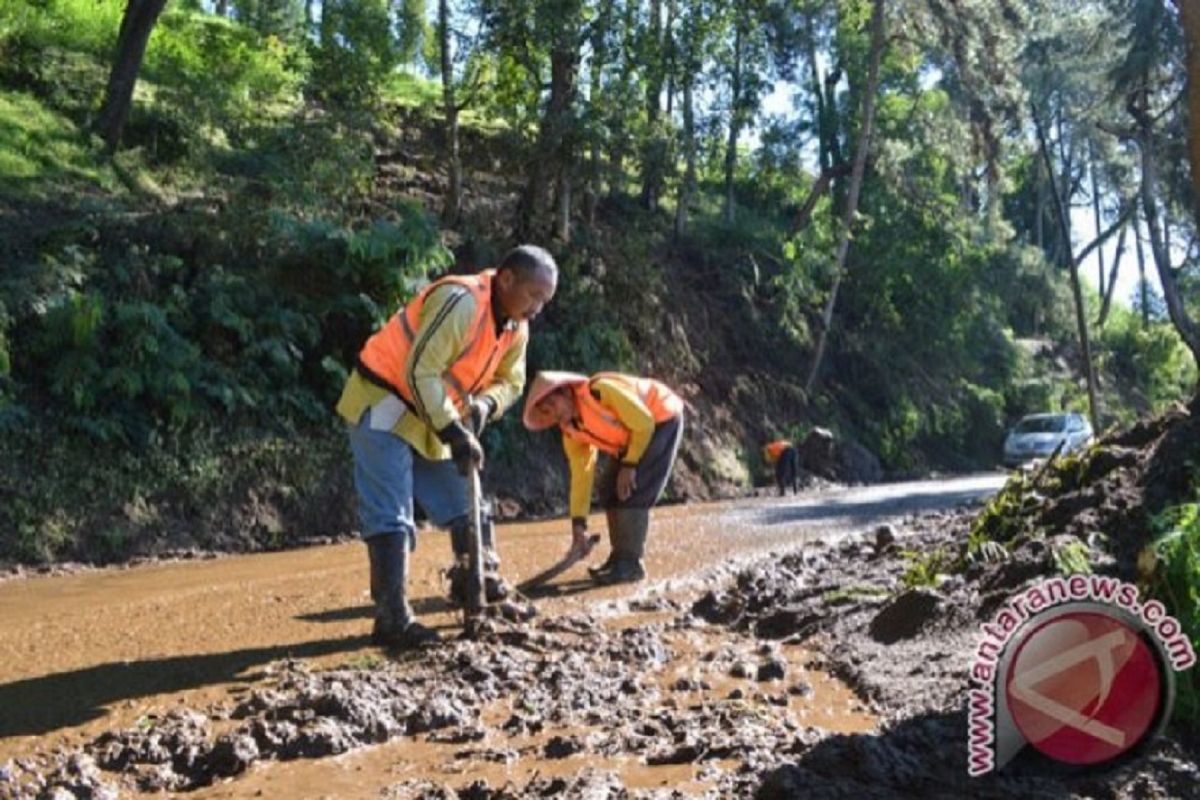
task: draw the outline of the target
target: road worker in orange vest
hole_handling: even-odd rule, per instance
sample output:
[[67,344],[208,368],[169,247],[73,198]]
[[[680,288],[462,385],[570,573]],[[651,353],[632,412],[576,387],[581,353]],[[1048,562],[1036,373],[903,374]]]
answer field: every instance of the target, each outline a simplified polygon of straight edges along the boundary
[[[467,562],[470,542],[467,475],[472,464],[481,469],[485,458],[479,439],[485,426],[517,401],[525,385],[528,324],[554,296],[559,269],[548,252],[526,244],[509,252],[496,269],[469,276],[447,276],[429,285],[365,342],[336,409],[348,424],[362,536],[367,544],[375,615],[372,639],[377,644],[409,648],[437,641],[438,634],[414,620],[406,588],[410,552],[415,546],[414,499],[436,525],[449,529],[456,563],[451,570],[451,593],[465,603]],[[502,598],[506,590],[498,577],[490,516],[486,514],[481,532],[488,563],[486,586],[490,602]]]
[[774,468],[779,496],[785,496],[786,489],[790,488],[794,493],[799,491],[799,452],[792,442],[784,439],[777,439],[764,446],[763,451],[764,461]]
[[590,569],[593,579],[602,584],[638,581],[645,577],[643,558],[651,508],[657,502],[666,486],[683,434],[683,400],[660,381],[611,372],[587,376],[571,372],[542,371],[535,378],[526,399],[523,418],[526,428],[535,431],[558,426],[570,469],[569,509],[572,522],[572,552],[587,547],[587,523],[598,453],[605,453],[609,459],[600,480],[599,497],[606,513],[611,552],[602,566]]

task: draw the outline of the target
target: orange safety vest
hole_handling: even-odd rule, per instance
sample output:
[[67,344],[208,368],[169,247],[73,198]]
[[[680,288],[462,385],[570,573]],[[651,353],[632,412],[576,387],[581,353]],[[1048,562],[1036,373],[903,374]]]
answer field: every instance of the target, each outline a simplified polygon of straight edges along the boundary
[[[408,380],[410,351],[420,324],[422,309],[431,292],[447,284],[455,284],[466,288],[475,301],[475,310],[465,345],[459,355],[442,374],[447,393],[462,414],[471,396],[490,384],[501,358],[526,323],[522,322],[517,326],[506,326],[498,336],[493,323],[491,287],[496,270],[487,270],[472,276],[447,276],[429,285],[369,338],[359,354],[358,368],[366,378],[391,390],[412,408],[418,405]],[[457,300],[449,299],[447,308]]]
[[600,378],[626,384],[650,411],[655,424],[661,423],[679,415],[683,409],[683,401],[666,385],[654,379],[640,378],[619,373],[609,372],[595,374],[585,383],[580,383],[573,387],[576,411],[575,420],[560,427],[564,435],[588,444],[615,457],[621,456],[627,448],[630,440],[630,431],[620,420],[616,413],[602,403],[593,390],[594,382]]
[[791,442],[786,440],[777,440],[765,445],[764,450],[768,464],[775,464],[779,459],[785,450],[793,446]]

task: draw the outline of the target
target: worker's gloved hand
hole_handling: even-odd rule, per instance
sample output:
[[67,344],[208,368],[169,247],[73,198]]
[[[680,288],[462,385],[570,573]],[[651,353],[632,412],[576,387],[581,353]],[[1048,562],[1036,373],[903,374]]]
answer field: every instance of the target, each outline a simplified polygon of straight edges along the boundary
[[567,556],[577,560],[587,556],[600,540],[599,535],[587,533],[587,526],[586,519],[578,518],[572,520],[572,543]]
[[484,462],[484,451],[476,436],[459,421],[455,421],[436,433],[440,440],[450,446],[452,459],[461,475],[468,475],[472,466],[482,470]]
[[629,499],[637,488],[636,471],[636,466],[622,464],[617,474],[616,481],[616,494],[619,501],[623,502]]
[[472,401],[467,414],[467,426],[476,438],[481,438],[484,430],[496,409],[496,401],[490,397],[481,397]]

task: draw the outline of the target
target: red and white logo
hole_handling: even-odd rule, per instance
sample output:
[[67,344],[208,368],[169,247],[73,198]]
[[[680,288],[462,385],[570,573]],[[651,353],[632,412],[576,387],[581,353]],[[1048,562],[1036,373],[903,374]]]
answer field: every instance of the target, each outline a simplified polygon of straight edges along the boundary
[[1020,643],[1002,677],[1009,713],[1020,734],[1037,750],[1058,761],[1078,765],[1097,765],[1120,757],[1151,735],[1165,697],[1161,662],[1143,635],[1113,614],[1089,610],[1078,610],[1058,615],[1035,626]]

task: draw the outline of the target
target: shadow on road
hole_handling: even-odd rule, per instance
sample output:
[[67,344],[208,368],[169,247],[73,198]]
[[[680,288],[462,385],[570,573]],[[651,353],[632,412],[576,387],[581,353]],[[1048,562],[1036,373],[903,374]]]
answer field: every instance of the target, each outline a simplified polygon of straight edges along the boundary
[[111,663],[17,681],[0,685],[0,737],[40,735],[62,728],[79,725],[105,715],[107,705],[146,696],[192,689],[209,685],[253,680],[254,676],[244,674],[248,670],[287,657],[311,657],[358,649],[370,645],[365,635],[240,650],[230,652]]
[[848,525],[863,525],[906,513],[945,509],[949,509],[961,504],[974,504],[993,494],[991,490],[969,489],[950,492],[934,492],[910,495],[902,497],[887,497],[871,500],[841,500],[834,498],[811,504],[779,506],[763,509],[756,516],[755,522],[766,525],[787,524],[808,521],[840,521]]
[[[374,614],[374,606],[369,604],[363,604],[296,615],[295,619],[311,622],[325,623],[332,622],[340,622],[358,619],[371,619]],[[445,597],[423,597],[411,601],[411,606],[415,614],[420,615],[457,612],[459,608],[451,604]]]

